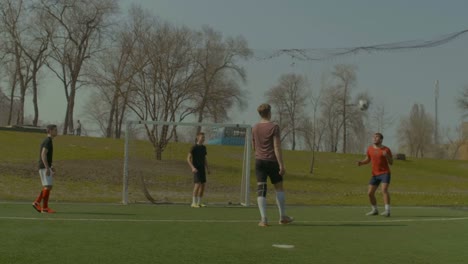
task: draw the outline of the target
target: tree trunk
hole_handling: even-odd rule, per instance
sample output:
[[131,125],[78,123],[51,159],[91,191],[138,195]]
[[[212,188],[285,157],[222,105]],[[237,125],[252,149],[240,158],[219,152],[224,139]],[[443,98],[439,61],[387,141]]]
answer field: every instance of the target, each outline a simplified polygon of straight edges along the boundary
[[39,111],[38,107],[37,88],[36,71],[33,71],[32,82],[33,80],[33,96],[34,114],[33,125],[36,126],[38,125]]
[[120,116],[117,129],[115,132],[116,138],[121,138],[122,126],[125,114],[127,104],[128,100],[128,96],[124,96],[124,101],[122,105],[122,108],[120,112]]
[[[201,103],[199,109],[198,121],[196,122],[201,123],[203,120],[203,113],[205,106],[206,108],[207,93],[205,93],[205,97],[203,98]],[[197,134],[201,132],[201,126],[198,126],[197,129]]]
[[292,138],[292,150],[295,150],[296,144],[296,135],[294,126],[293,125]]
[[26,92],[24,88],[22,86],[21,91],[20,102],[20,106],[18,118],[18,122],[16,122],[20,125],[23,125],[24,123],[24,114],[25,98],[25,94]]
[[106,131],[106,136],[107,138],[111,138],[112,137],[112,133],[114,120],[114,115],[116,111],[116,106],[118,102],[118,89],[116,89],[114,93],[111,105],[110,113],[109,114],[109,118]]
[[10,104],[8,120],[8,125],[12,125],[12,121],[14,105],[14,94],[16,86],[16,77],[15,77],[12,84],[10,98]]
[[69,115],[69,104],[67,99],[67,104],[65,114],[66,112],[65,116],[63,129],[62,133],[63,135],[67,135],[68,133]]
[[343,153],[346,153],[347,137],[347,118],[346,114],[347,108],[346,110],[347,88],[347,83],[344,84],[344,88],[343,107]]
[[75,84],[72,84],[70,91],[70,93],[67,99],[67,108],[65,113],[66,113],[64,122],[63,135],[67,135],[69,131],[73,133],[74,129],[73,118],[74,107],[75,99],[76,92],[75,94]]
[[74,118],[73,120],[74,112],[74,107],[75,101],[76,89],[74,86],[77,84],[72,84],[70,95],[70,97],[68,111],[69,119],[68,117],[69,127],[70,131],[74,132]]

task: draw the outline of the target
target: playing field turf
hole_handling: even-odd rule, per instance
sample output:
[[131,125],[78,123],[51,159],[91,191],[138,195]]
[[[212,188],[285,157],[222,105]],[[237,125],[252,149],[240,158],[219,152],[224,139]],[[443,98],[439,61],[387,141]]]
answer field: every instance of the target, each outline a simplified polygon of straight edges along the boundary
[[[370,167],[357,167],[355,163],[362,155],[318,152],[314,175],[309,174],[310,153],[305,151],[284,151],[284,157],[287,168],[286,182],[288,213],[297,219],[293,224],[286,226],[277,225],[277,210],[274,204],[274,192],[270,186],[268,197],[271,227],[261,228],[257,226],[259,214],[255,204],[255,184],[251,184],[251,207],[225,207],[228,201],[216,199],[218,194],[232,187],[234,196],[239,196],[239,183],[232,183],[230,177],[222,172],[240,170],[230,167],[230,159],[223,158],[222,153],[235,154],[238,149],[210,146],[213,173],[209,176],[207,192],[204,200],[210,207],[193,209],[189,207],[192,186],[190,172],[183,162],[180,170],[186,169],[186,185],[174,187],[164,182],[150,193],[155,196],[164,189],[186,197],[182,202],[171,205],[152,205],[143,199],[126,206],[119,204],[122,196],[122,176],[123,140],[64,136],[56,138],[56,163],[59,172],[49,204],[58,214],[40,214],[33,210],[31,203],[41,189],[36,167],[38,147],[44,135],[29,133],[0,132],[0,140],[8,155],[0,156],[0,264],[81,263],[115,264],[124,263],[240,263],[244,264],[281,263],[422,263],[468,263],[468,252],[465,248],[468,243],[468,161],[417,159],[396,162],[392,169],[392,216],[388,218],[364,216],[369,209],[366,193]],[[154,161],[144,153],[151,153],[151,146],[143,145],[136,158],[149,162],[141,164],[149,179],[154,175]],[[187,146],[175,152],[184,162]],[[382,207],[381,194],[377,193],[378,204]],[[285,245],[293,248],[277,248],[272,245]],[[136,187],[133,191],[141,195],[141,190]]]
[[[314,263],[467,263],[468,255],[466,248],[468,241],[468,210],[463,208],[429,207],[394,207],[390,218],[378,216],[364,216],[369,207],[298,206],[288,207],[288,213],[296,218],[295,222],[284,227],[277,223],[277,210],[272,204],[268,210],[271,226],[265,228],[257,227],[258,211],[256,207],[212,207],[192,209],[184,205],[132,205],[55,203],[56,214],[39,214],[27,203],[0,203],[0,232],[2,239],[0,250],[0,264],[59,263],[97,263],[101,264],[134,263]],[[273,247],[274,244],[294,246],[287,249]]]

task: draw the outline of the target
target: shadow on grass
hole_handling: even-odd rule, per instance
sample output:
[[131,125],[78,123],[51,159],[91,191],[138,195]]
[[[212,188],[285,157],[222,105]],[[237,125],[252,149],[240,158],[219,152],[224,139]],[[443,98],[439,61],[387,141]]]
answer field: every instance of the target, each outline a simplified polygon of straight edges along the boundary
[[408,216],[406,217],[419,218],[432,218],[436,219],[441,218],[455,218],[466,217],[468,216],[463,216],[449,215],[451,216],[447,215],[437,215],[439,216],[433,215],[414,215],[412,216]]
[[117,216],[134,216],[138,214],[120,213],[113,213],[95,212],[64,212],[62,211],[57,214],[64,215],[100,215]]
[[302,227],[306,226],[315,227],[405,227],[409,225],[403,224],[387,224],[389,223],[381,224],[353,224],[349,223],[345,224],[329,224],[309,223],[296,223],[298,222],[288,225],[288,228],[293,227]]

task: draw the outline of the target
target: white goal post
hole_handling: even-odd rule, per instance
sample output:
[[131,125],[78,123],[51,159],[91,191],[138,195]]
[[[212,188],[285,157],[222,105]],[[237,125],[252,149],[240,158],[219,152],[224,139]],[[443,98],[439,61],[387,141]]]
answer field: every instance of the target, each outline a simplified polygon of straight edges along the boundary
[[[211,179],[218,177],[225,172],[222,166],[230,163],[231,156],[235,155],[236,162],[231,163],[243,168],[235,168],[236,172],[234,176],[229,175],[229,179],[238,177],[239,183],[238,187],[232,186],[226,186],[229,190],[238,188],[240,195],[238,204],[245,206],[250,206],[250,180],[252,143],[251,136],[252,129],[250,125],[240,124],[171,122],[156,121],[127,121],[125,128],[124,159],[123,174],[122,204],[131,203],[129,195],[130,180],[140,176],[144,182],[143,177],[150,178],[155,170],[172,173],[177,170],[177,174],[185,174],[184,182],[192,176],[185,158],[189,150],[188,146],[193,145],[197,129],[208,134],[205,143],[208,150],[208,157],[209,166],[218,168],[218,175],[208,175],[207,183],[210,187]],[[185,196],[191,196],[191,190],[186,187],[177,195],[178,190],[165,190],[165,195],[184,196],[183,202],[187,200]],[[212,164],[211,158],[223,159],[222,165],[218,164]],[[172,162],[166,160],[169,154],[177,156],[176,161]],[[143,189],[146,197],[151,196],[147,191],[146,185]],[[177,177],[171,177],[168,181],[177,181]],[[221,153],[226,153],[226,157],[219,157]],[[135,167],[141,167],[138,172],[135,172]],[[241,171],[241,176],[237,175],[237,170]],[[152,181],[155,186],[161,183],[154,183],[156,179]],[[237,204],[237,197],[232,204]],[[207,194],[211,194],[208,186]],[[149,165],[151,168],[142,168]],[[174,153],[163,153],[165,151]],[[235,186],[236,183],[229,183]],[[232,149],[234,153],[229,153]],[[141,161],[146,159],[146,163]],[[167,168],[163,166],[172,166]],[[230,197],[229,205],[232,199]]]

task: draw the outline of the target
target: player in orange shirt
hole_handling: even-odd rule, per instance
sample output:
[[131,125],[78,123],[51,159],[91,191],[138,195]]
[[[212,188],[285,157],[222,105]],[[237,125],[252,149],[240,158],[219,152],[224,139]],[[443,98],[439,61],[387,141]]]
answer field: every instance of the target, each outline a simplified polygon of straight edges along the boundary
[[391,151],[387,146],[382,145],[383,137],[382,133],[375,133],[373,137],[373,145],[368,147],[367,152],[367,157],[363,160],[358,162],[358,166],[364,165],[370,162],[372,163],[372,176],[369,182],[368,193],[369,199],[372,206],[372,210],[366,215],[378,215],[377,200],[376,202],[375,193],[381,182],[382,186],[381,188],[385,205],[385,211],[380,215],[388,217],[390,216],[390,195],[388,191],[389,186],[391,179],[391,173],[389,165],[393,165],[393,160]]

